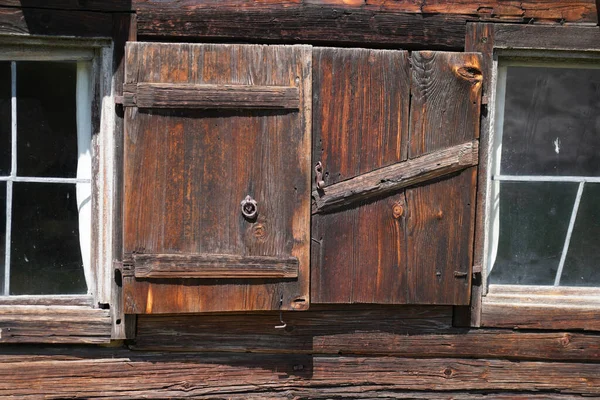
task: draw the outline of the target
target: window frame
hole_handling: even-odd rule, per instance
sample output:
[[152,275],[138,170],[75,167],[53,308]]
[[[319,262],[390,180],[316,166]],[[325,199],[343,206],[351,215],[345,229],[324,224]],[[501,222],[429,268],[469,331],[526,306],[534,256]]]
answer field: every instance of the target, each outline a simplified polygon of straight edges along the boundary
[[499,59],[524,60],[528,59],[570,62],[596,60],[600,63],[600,30],[596,27],[546,26],[468,23],[466,51],[481,51],[484,55],[484,102],[480,138],[480,159],[478,183],[474,270],[477,275],[473,287],[470,312],[470,326],[539,329],[573,329],[600,330],[600,322],[593,318],[593,313],[600,310],[600,288],[515,285],[489,285],[487,277],[490,241],[490,231],[493,162],[494,163],[495,126],[497,117],[496,100],[498,81]]
[[[117,187],[117,160],[115,136],[115,115],[113,63],[113,41],[109,38],[84,38],[0,35],[0,61],[89,61],[91,65],[91,98],[92,162],[91,185],[92,191],[91,254],[91,266],[94,277],[94,282],[87,295],[22,295],[0,296],[0,342],[17,342],[104,343],[110,341],[112,325],[111,317],[116,312],[110,310],[113,296],[113,270],[116,206],[113,200]],[[39,329],[45,326],[50,332],[46,334]]]

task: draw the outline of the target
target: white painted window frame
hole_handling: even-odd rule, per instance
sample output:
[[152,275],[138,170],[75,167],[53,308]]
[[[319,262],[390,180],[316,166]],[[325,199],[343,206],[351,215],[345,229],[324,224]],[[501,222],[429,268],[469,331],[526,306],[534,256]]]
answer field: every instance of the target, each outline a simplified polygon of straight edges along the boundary
[[[583,307],[587,308],[600,309],[600,288],[558,286],[564,262],[583,189],[586,182],[600,183],[600,177],[518,176],[500,175],[501,140],[504,111],[504,101],[506,81],[505,71],[507,66],[541,66],[552,67],[567,66],[571,68],[600,68],[600,51],[552,50],[526,49],[494,49],[490,90],[489,129],[488,141],[480,145],[487,145],[489,156],[485,167],[487,184],[484,221],[485,233],[483,242],[482,287],[482,314],[486,312],[486,306],[501,306],[512,307],[517,313],[519,306],[575,309]],[[568,228],[554,285],[547,286],[495,284],[489,284],[488,277],[494,263],[499,231],[499,203],[499,185],[500,181],[554,181],[579,183]]]
[[[0,35],[0,61],[78,61],[78,80],[89,78],[89,93],[78,89],[77,96],[88,96],[88,99],[77,99],[82,102],[91,101],[91,110],[77,111],[78,129],[84,124],[92,124],[82,129],[89,129],[91,134],[91,176],[79,176],[75,178],[60,178],[60,181],[87,182],[91,181],[91,212],[90,265],[86,279],[88,283],[88,295],[46,295],[40,296],[26,295],[0,296],[0,307],[21,305],[30,306],[40,305],[47,306],[83,306],[91,308],[101,308],[110,303],[111,298],[113,247],[113,231],[114,209],[113,200],[115,189],[115,168],[114,117],[115,113],[112,68],[113,45],[111,39],[85,39],[66,37],[47,37]],[[20,181],[40,181],[40,179],[16,178]],[[77,187],[78,195],[83,188]],[[84,82],[78,82],[79,87]]]

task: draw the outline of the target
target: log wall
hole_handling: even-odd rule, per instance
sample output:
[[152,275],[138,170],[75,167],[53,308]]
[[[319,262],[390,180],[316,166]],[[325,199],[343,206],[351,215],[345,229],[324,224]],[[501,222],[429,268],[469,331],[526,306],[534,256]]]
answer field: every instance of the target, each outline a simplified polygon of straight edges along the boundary
[[[244,399],[251,398],[382,398],[465,399],[498,398],[566,399],[600,396],[600,334],[591,332],[499,329],[472,329],[453,327],[454,309],[447,306],[418,307],[351,305],[319,305],[304,313],[284,313],[285,329],[275,329],[280,323],[278,313],[138,316],[136,340],[112,342],[112,347],[63,345],[63,338],[54,344],[0,344],[0,397],[37,398],[133,398],[191,397]],[[174,41],[226,41],[302,43],[389,48],[464,50],[467,21],[503,22],[556,25],[598,25],[598,9],[596,0],[481,1],[413,0],[392,1],[366,0],[210,1],[183,0],[81,1],[0,0],[0,34],[109,36],[114,34],[113,21],[123,20],[124,12],[137,16],[139,40]],[[42,334],[51,339],[51,330]]]

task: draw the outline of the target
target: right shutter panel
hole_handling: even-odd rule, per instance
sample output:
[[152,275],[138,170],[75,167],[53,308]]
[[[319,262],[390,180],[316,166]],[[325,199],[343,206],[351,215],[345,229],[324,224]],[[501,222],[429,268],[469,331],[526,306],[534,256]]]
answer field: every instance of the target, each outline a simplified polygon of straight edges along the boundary
[[320,191],[313,187],[312,262],[311,295],[314,303],[449,304],[468,304],[474,217],[474,205],[481,80],[479,56],[472,54],[436,52],[412,52],[410,63],[407,52],[342,49],[315,49],[313,59],[313,104],[314,138],[313,163],[323,161],[325,187]]
[[[406,199],[409,211],[407,218],[408,270],[408,302],[414,304],[440,304],[469,305],[470,295],[477,167],[471,166],[452,176],[406,190]],[[479,135],[479,120],[482,79],[481,70],[481,58],[480,54],[421,51],[412,53],[411,108],[409,142],[409,158],[413,158],[477,140]],[[473,163],[478,161],[475,156]]]

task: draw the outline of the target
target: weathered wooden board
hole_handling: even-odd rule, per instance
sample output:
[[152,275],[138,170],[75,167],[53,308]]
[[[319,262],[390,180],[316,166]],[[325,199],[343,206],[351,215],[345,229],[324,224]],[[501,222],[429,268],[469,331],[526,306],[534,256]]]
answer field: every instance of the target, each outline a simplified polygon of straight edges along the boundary
[[[308,307],[309,283],[311,47],[306,46],[214,45],[137,43],[128,45],[128,61],[126,69],[126,84],[147,83],[279,86],[292,87],[299,91],[299,110],[171,110],[127,108],[125,138],[125,191],[124,254],[155,254],[208,254],[242,256],[295,257],[299,262],[298,279],[226,279],[140,279],[124,276],[125,313],[155,313],[287,309],[302,309]],[[258,202],[258,215],[255,220],[246,220],[242,214],[240,202],[249,194]]]
[[279,324],[279,315],[274,312],[251,315],[231,314],[193,316],[140,316],[135,346],[136,350],[203,352],[218,351],[235,352],[330,354],[385,356],[476,358],[480,357],[522,360],[551,360],[600,362],[600,338],[599,334],[557,331],[553,332],[522,332],[509,329],[456,329],[451,327],[451,308],[447,306],[405,306],[401,307],[364,305],[333,307],[313,306],[309,311],[301,313],[283,313],[283,319],[287,324],[286,329],[274,329],[275,324]]
[[52,9],[68,10],[91,11],[124,12],[132,10],[131,0],[53,0],[51,3],[46,0],[0,0],[0,6],[7,6],[14,7]]
[[[113,229],[112,233],[113,243],[113,254],[116,258],[117,265],[122,261],[123,249],[123,166],[124,122],[124,110],[122,106],[116,105],[115,109],[114,148],[122,150],[115,152],[113,160],[115,166],[113,179],[114,187],[112,197],[113,219]],[[121,13],[114,13],[113,18],[113,39],[114,43],[113,58],[113,88],[115,96],[122,96],[123,85],[125,78],[125,45],[127,41],[136,41],[137,35],[135,14]],[[111,339],[125,339],[135,336],[135,316],[124,314],[124,304],[122,286],[122,274],[113,267],[111,273],[114,282],[111,286],[111,314],[113,331],[111,335]]]
[[499,392],[553,395],[557,393],[595,395],[600,394],[600,365],[593,363],[578,363],[576,369],[570,363],[471,359],[372,357],[361,357],[218,353],[190,354],[133,353],[122,351],[108,351],[95,357],[93,352],[83,352],[82,356],[72,351],[65,355],[41,356],[10,354],[0,357],[0,395],[24,397],[48,396],[57,398],[74,397],[137,397],[154,398],[187,397],[220,398],[234,396],[259,397],[276,393],[283,397],[312,393],[321,398],[342,397],[363,397],[363,393],[427,392],[456,391],[463,393]]
[[56,35],[69,36],[98,37],[112,37],[112,15],[109,13],[86,11],[81,11],[50,9],[14,8],[4,7],[0,7],[0,34]]
[[329,213],[340,209],[354,206],[358,203],[397,192],[401,189],[437,179],[443,178],[478,164],[478,140],[469,142],[435,151],[428,154],[371,171],[350,179],[313,191],[313,205],[312,210],[313,214],[322,213]]
[[581,23],[594,25],[598,22],[597,7],[594,0],[575,0],[568,3],[557,0],[536,0],[519,2],[462,0],[457,2],[444,0],[390,1],[377,0],[369,1],[320,0],[273,2],[234,0],[215,2],[208,0],[182,0],[167,2],[159,2],[148,0],[134,0],[133,5],[140,18],[140,31],[143,36],[197,36],[214,39],[232,39],[262,41],[289,41],[309,43],[367,43],[374,45],[416,46],[431,49],[463,49],[465,22],[470,21],[485,21],[539,23]]
[[454,146],[472,140],[479,136],[479,112],[483,77],[481,70],[481,55],[477,53],[459,53],[419,51],[411,54],[412,73],[409,142],[408,157],[412,158],[444,148]]
[[525,329],[570,329],[600,331],[600,321],[598,318],[598,306],[583,306],[575,304],[562,305],[558,305],[554,303],[546,304],[527,304],[507,303],[491,301],[484,299],[481,308],[481,326],[488,327],[514,328]]
[[110,340],[111,328],[110,310],[94,309],[88,306],[65,306],[25,305],[1,305],[0,310],[0,343],[69,343],[92,344],[108,343]]
[[124,86],[124,106],[136,106],[140,108],[173,108],[188,109],[192,108],[271,109],[298,109],[300,104],[299,91],[297,87],[289,86],[230,85],[193,84],[179,83],[144,83],[128,84]]
[[351,7],[341,4],[320,4],[312,2],[248,2],[244,1],[204,2],[189,1],[163,2],[139,1],[134,4],[138,15],[140,35],[144,37],[200,37],[213,40],[238,40],[259,42],[272,41],[282,41],[298,43],[341,43],[352,44],[367,43],[371,46],[381,45],[412,46],[447,49],[461,49],[464,42],[466,15],[425,15],[417,13],[405,13],[392,10],[381,10],[377,7]]
[[494,26],[494,47],[499,48],[520,49],[518,48],[531,49],[539,49],[562,50],[572,51],[575,50],[600,50],[600,32],[598,27],[554,26],[546,26],[542,27],[522,25],[502,24],[498,24]]
[[[315,48],[313,58],[313,119],[315,123],[313,133],[313,164],[322,161],[325,185],[341,185],[346,180],[405,159],[408,121],[409,81],[408,58],[406,51],[391,51],[331,48]],[[314,302],[362,302],[379,303],[404,302],[406,284],[401,267],[404,253],[396,247],[403,244],[404,224],[401,215],[394,216],[394,208],[403,207],[404,201],[402,194],[370,204],[333,214],[314,216],[312,222],[312,293]],[[330,191],[328,186],[324,193],[316,193],[315,202]]]
[[[406,200],[408,205],[407,222],[407,259],[409,287],[408,302],[415,304],[444,304],[465,305],[470,303],[470,295],[473,236],[475,212],[476,168],[470,168],[456,176],[423,186],[406,189]],[[481,56],[474,53],[451,53],[422,51],[412,53],[412,69],[409,141],[409,159],[478,138],[479,133],[479,117],[482,81],[481,66]]]

